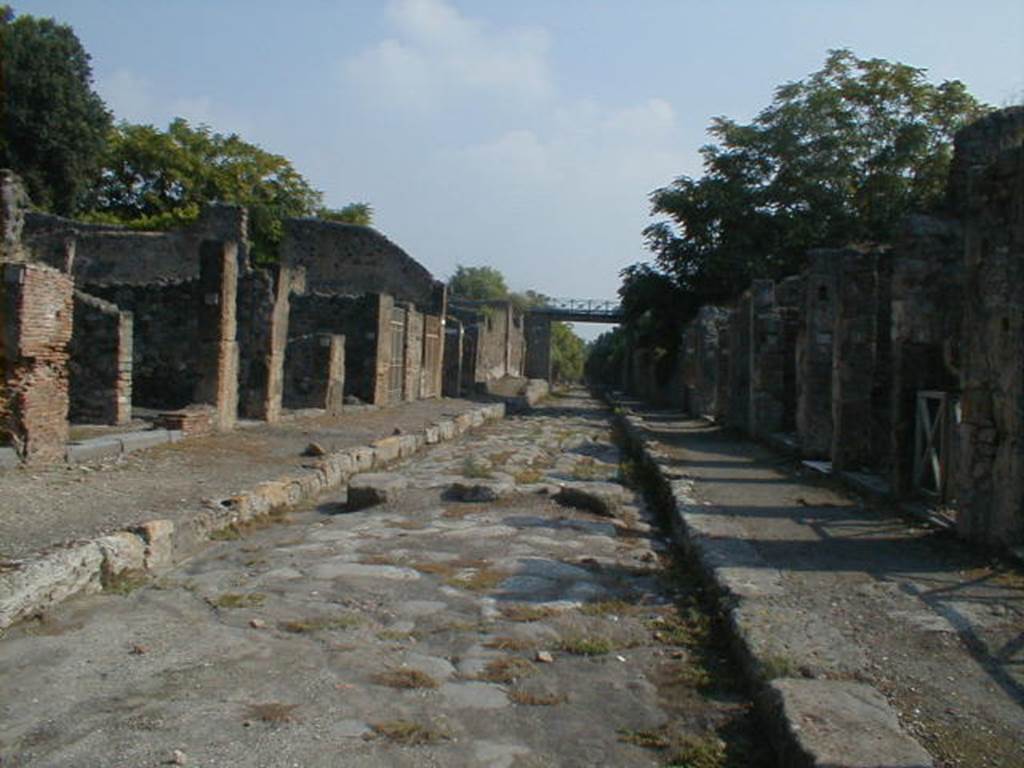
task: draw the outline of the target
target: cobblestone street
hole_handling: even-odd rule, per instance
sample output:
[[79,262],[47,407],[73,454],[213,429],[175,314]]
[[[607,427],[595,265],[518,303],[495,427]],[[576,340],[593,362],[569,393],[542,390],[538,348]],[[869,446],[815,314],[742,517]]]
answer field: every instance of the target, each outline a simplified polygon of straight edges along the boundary
[[677,564],[642,499],[620,480],[636,473],[611,441],[608,414],[591,398],[553,397],[545,407],[426,451],[386,475],[356,475],[349,490],[264,525],[226,531],[206,552],[147,584],[124,578],[113,591],[69,601],[41,619],[13,627],[0,645],[0,765],[7,766],[491,766],[549,766],[768,765],[743,689],[693,577]]

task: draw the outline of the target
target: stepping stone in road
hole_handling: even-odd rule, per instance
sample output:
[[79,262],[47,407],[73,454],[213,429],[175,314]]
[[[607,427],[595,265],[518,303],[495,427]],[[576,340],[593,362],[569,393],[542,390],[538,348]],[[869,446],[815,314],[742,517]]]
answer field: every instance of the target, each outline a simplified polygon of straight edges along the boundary
[[348,488],[348,509],[352,511],[366,508],[395,501],[408,487],[408,480],[401,475],[390,473],[368,473],[357,475],[350,480]]

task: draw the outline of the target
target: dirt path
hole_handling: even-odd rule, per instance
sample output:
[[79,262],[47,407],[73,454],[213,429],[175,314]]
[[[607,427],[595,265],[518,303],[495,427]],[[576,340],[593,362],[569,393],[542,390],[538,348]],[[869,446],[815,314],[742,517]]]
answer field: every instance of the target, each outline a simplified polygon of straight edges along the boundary
[[[59,607],[49,618],[10,630],[0,646],[0,764],[4,766],[157,766],[169,761],[198,766],[464,766],[505,768],[686,765],[760,768],[769,764],[735,670],[722,648],[694,579],[675,562],[637,494],[619,484],[620,453],[610,440],[607,415],[589,398],[565,398],[532,415],[511,418],[457,441],[427,450],[387,477],[355,479],[393,494],[384,504],[353,512],[343,496],[326,498],[290,520],[219,544],[150,586],[80,599]],[[572,488],[555,501],[559,483]]]
[[639,409],[646,439],[666,455],[675,477],[691,481],[694,504],[705,505],[738,540],[754,545],[757,560],[741,564],[777,580],[780,590],[763,598],[768,620],[776,625],[772,650],[780,676],[798,675],[866,681],[883,692],[897,708],[904,726],[934,755],[938,766],[1023,766],[1024,756],[1024,577],[1021,572],[971,553],[950,536],[918,527],[884,509],[869,507],[826,482],[802,475],[785,460],[700,421],[686,420],[675,414]]

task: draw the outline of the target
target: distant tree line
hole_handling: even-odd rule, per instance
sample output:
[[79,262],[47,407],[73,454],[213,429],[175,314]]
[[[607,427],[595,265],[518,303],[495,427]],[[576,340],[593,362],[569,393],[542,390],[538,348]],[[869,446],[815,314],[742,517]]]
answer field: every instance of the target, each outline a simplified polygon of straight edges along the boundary
[[284,218],[316,215],[330,220],[361,225],[372,224],[372,209],[367,203],[354,203],[337,210],[323,207],[323,196],[283,156],[272,154],[234,134],[222,134],[205,125],[195,126],[178,117],[166,128],[117,122],[93,88],[90,58],[71,28],[53,20],[15,14],[9,6],[0,6],[0,125],[0,167],[10,167],[23,178],[35,207],[52,213],[139,228],[169,228],[195,221],[204,202],[218,201],[243,205],[249,209],[253,257],[259,262],[275,261]]
[[[747,288],[753,278],[778,278],[802,271],[809,248],[890,242],[901,220],[911,213],[935,211],[942,207],[956,131],[989,111],[957,80],[934,85],[927,81],[925,70],[880,59],[860,59],[847,49],[830,51],[822,69],[801,80],[777,87],[772,103],[746,125],[722,116],[714,119],[708,131],[715,142],[702,147],[704,174],[698,178],[681,176],[650,194],[652,214],[661,219],[643,231],[654,262],[635,264],[623,270],[620,291],[627,326],[639,345],[653,349],[664,379],[673,369],[681,329],[703,304],[727,302]],[[623,345],[608,338],[596,345],[592,354],[605,358],[592,364],[594,372],[614,370],[609,356],[622,354]]]

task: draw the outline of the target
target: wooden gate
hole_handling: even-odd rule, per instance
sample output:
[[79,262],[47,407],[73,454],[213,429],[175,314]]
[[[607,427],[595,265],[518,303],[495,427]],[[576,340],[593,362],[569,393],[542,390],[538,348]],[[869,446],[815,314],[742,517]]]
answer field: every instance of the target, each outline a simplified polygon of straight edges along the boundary
[[391,326],[391,351],[389,369],[388,404],[397,404],[403,402],[403,391],[405,368],[404,352],[405,348],[405,337],[406,313],[404,309],[395,307],[392,311]]
[[952,486],[950,474],[953,463],[957,397],[951,393],[933,390],[922,390],[917,392],[913,486],[915,491],[943,503],[950,501]]

